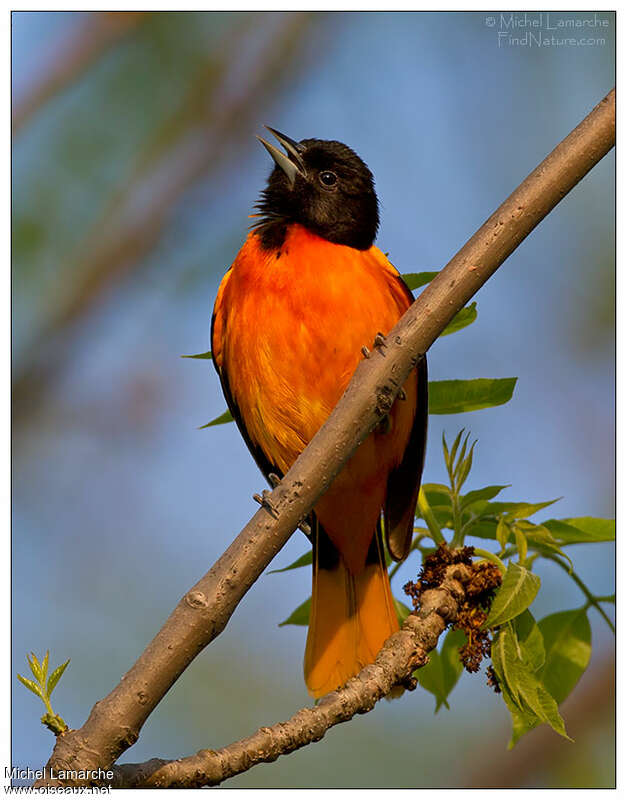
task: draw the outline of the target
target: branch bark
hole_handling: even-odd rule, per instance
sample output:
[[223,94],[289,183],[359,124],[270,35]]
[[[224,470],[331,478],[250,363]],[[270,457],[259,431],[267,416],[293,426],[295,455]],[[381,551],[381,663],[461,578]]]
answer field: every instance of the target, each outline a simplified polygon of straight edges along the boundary
[[387,412],[412,368],[449,322],[543,218],[615,144],[615,94],[613,89],[523,182],[431,282],[371,357],[360,363],[346,391],[328,419],[260,509],[207,574],[187,592],[148,647],[118,685],[107,697],[95,705],[83,727],[58,737],[47,771],[108,768],[137,740],[142,724],[191,661],[223,630],[238,603],[334,479],[353,452]]

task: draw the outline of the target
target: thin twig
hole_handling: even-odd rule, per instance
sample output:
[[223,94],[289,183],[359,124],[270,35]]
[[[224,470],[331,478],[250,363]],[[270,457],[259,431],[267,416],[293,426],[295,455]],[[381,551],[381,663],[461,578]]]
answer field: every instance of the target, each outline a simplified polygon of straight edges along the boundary
[[432,538],[437,545],[442,544],[446,542],[438,523],[428,501],[423,487],[420,487],[418,498],[418,508],[420,515],[427,525]]
[[592,594],[584,582],[574,571],[570,566],[566,564],[556,555],[549,553],[543,553],[543,557],[549,559],[560,566],[563,569],[582,591],[588,601],[588,604],[594,607],[606,622],[612,632],[615,634],[615,627],[610,618],[602,608],[599,603],[603,598],[598,598]]

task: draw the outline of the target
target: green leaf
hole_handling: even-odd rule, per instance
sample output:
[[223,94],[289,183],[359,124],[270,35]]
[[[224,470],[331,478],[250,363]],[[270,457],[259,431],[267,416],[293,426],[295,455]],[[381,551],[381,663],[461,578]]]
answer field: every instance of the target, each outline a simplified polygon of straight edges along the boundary
[[181,355],[181,358],[204,359],[212,359],[212,354],[211,350],[206,352],[197,354],[187,355]]
[[[424,484],[421,488],[422,493],[425,495],[430,511],[435,518],[439,527],[447,527],[452,518],[452,507],[449,487],[439,484]],[[417,517],[424,518],[419,502],[418,501],[415,513]]]
[[469,453],[465,459],[461,457],[456,472],[456,491],[459,492],[466,480],[472,467],[474,449],[477,443],[476,439],[471,446]]
[[451,473],[454,473],[454,467],[457,455],[458,448],[462,438],[464,431],[463,427],[458,433],[452,445],[449,458],[450,462],[448,466]]
[[[544,722],[551,724],[548,719],[543,719],[524,705],[522,710],[516,703],[508,689],[503,689],[503,698],[510,712],[512,720],[512,735],[507,749],[512,749],[522,736]],[[561,735],[569,739],[565,730],[562,718],[551,702],[550,697],[540,683],[536,686],[537,702],[544,717],[553,717],[553,728]]]
[[488,486],[481,489],[471,491],[460,498],[460,507],[463,511],[479,501],[486,501],[490,500],[499,494],[504,489],[510,487],[508,486],[510,485]]
[[536,724],[543,722],[550,725],[556,732],[565,738],[570,739],[566,732],[565,726],[555,701],[537,678],[525,672],[521,678],[520,687],[521,696],[524,704],[534,713],[537,719]]
[[520,646],[524,655],[524,659],[530,666],[535,673],[544,665],[546,656],[543,635],[531,612],[527,610],[513,620],[512,624]]
[[445,463],[450,473],[450,463],[451,465],[449,449],[447,445],[446,438],[444,431],[442,433],[442,445]]
[[539,553],[544,554],[548,551],[559,555],[569,562],[571,571],[574,569],[572,561],[557,543],[549,530],[543,525],[537,525],[524,521],[520,521],[516,524],[525,532],[529,545]]
[[569,611],[557,612],[539,621],[539,628],[542,633],[546,650],[546,659],[541,675],[542,682],[558,704],[562,703],[574,688],[588,665],[591,653],[591,629],[585,609],[577,609]]
[[402,625],[405,620],[410,613],[412,613],[411,609],[401,601],[394,597],[393,599],[397,616],[400,625]]
[[510,712],[512,720],[512,735],[508,745],[508,749],[512,749],[521,737],[538,725],[538,720],[535,715],[529,712],[523,711],[516,705],[508,691],[504,689],[503,694],[503,698]]
[[496,536],[497,524],[496,520],[490,520],[480,519],[475,521],[466,529],[465,534],[467,536],[471,536],[483,539],[496,540]]
[[450,505],[445,506],[431,506],[431,510],[440,528],[447,528],[451,529],[452,523],[452,509]]
[[70,662],[70,658],[68,660],[56,668],[52,673],[48,681],[46,689],[49,698],[58,683],[64,672]]
[[559,712],[557,704],[555,700],[540,682],[535,687],[536,696],[538,701],[538,706],[541,711],[542,716],[538,713],[541,718],[552,727],[555,732],[570,741],[574,741],[567,734],[564,722]]
[[504,550],[509,540],[511,534],[511,530],[508,524],[501,518],[499,518],[496,528],[496,538],[502,550]]
[[519,563],[524,563],[527,557],[527,539],[524,533],[518,526],[514,526],[514,531],[516,546],[518,551],[519,559]]
[[458,681],[463,668],[459,655],[459,648],[463,646],[466,638],[464,632],[450,630],[446,636],[440,651],[434,649],[429,655],[429,662],[423,667],[417,670],[414,674],[421,686],[435,696],[436,701],[435,714],[444,705],[448,710],[448,697]]
[[441,531],[441,527],[429,504],[423,487],[421,487],[418,496],[417,507],[415,513],[425,521],[431,537],[436,545],[445,541]]
[[428,501],[430,505],[443,506],[451,504],[450,493],[449,487],[443,484],[429,483],[424,483],[422,487],[426,495]]
[[441,651],[441,658],[443,670],[445,697],[447,698],[457,683],[463,671],[463,665],[460,656],[459,650],[466,642],[466,634],[460,630],[449,630],[445,638]]
[[491,643],[491,658],[499,683],[502,692],[505,696],[506,691],[510,693],[512,701],[517,708],[520,705],[514,693],[514,676],[508,673],[509,666],[506,657],[507,628],[504,628],[496,634]]
[[510,562],[502,583],[495,596],[487,619],[484,625],[485,629],[501,625],[517,616],[530,606],[537,594],[540,587],[540,578],[518,564]]
[[47,650],[42,662],[41,667],[42,678],[41,681],[41,686],[45,686],[48,674],[49,658],[49,651]]
[[[513,506],[509,510],[503,509],[506,513],[506,517],[511,520],[516,519],[526,519],[536,513],[540,510],[560,500],[562,498],[557,498],[550,501],[546,501],[542,503],[530,504],[512,504]],[[501,504],[505,506],[510,504]],[[498,503],[492,505],[499,505]]]
[[429,661],[422,667],[416,671],[414,675],[422,688],[434,695],[436,701],[435,714],[443,704],[449,709],[448,702],[444,696],[443,683],[443,673],[440,655],[436,649],[429,653]]
[[453,414],[473,411],[504,404],[511,399],[517,379],[513,378],[493,379],[482,378],[471,380],[455,380],[433,381],[429,382],[429,414]]
[[513,726],[512,745],[525,732],[541,722],[549,724],[557,733],[568,738],[563,721],[559,713],[556,702],[543,685],[535,672],[533,663],[528,659],[525,644],[520,644],[514,627],[509,624],[501,629],[492,647],[493,664],[503,692],[504,700],[512,712]]
[[437,271],[433,272],[410,273],[406,273],[401,276],[410,290],[413,290],[421,287],[429,283],[438,273]]
[[611,541],[615,540],[615,519],[609,519],[586,517],[568,518],[563,520],[563,522],[582,531],[590,537],[590,541]]
[[279,623],[279,627],[287,625],[300,625],[307,626],[309,622],[311,607],[311,597],[310,597],[293,611],[285,620]]
[[34,681],[30,679],[24,677],[17,673],[18,680],[28,689],[43,700],[43,694],[41,689],[38,684]]
[[615,541],[615,521],[610,519],[600,519],[587,517],[556,520],[552,519],[541,523],[549,529],[557,541],[563,545],[590,542]]
[[458,331],[468,326],[474,322],[477,317],[476,302],[473,302],[468,306],[460,310],[442,332],[439,336],[445,336]]
[[540,503],[532,504],[525,502],[493,502],[488,503],[483,511],[483,516],[492,515],[497,516],[501,514],[506,515],[509,520],[520,519],[525,519],[540,510],[556,502],[562,498],[558,498],[553,500]]
[[280,573],[298,568],[312,564],[313,558],[312,550],[309,550],[289,565],[283,568],[272,570],[266,574],[275,574]]
[[41,666],[35,654],[31,652],[30,657],[28,654],[27,659],[32,673],[35,677],[39,683],[43,685],[42,676],[42,671]]
[[462,445],[462,448],[457,459],[454,472],[456,477],[458,475],[463,466],[466,454],[468,440],[470,435],[469,431],[464,438]]
[[208,423],[198,428],[199,430],[226,423],[233,421],[233,418],[229,410],[226,411]]

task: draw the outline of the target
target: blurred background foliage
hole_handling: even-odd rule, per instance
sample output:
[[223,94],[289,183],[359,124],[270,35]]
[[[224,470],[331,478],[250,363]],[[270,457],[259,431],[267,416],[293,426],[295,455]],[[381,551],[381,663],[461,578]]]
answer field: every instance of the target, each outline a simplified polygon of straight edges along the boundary
[[[252,206],[271,166],[253,138],[265,122],[295,137],[338,138],[363,156],[376,176],[383,217],[378,243],[403,273],[439,269],[518,183],[608,91],[614,83],[614,15],[595,46],[498,46],[497,31],[480,13],[146,13],[16,12],[12,18],[13,116],[13,674],[22,669],[26,651],[50,649],[53,662],[73,659],[55,694],[58,711],[75,728],[127,670],[186,589],[212,564],[256,508],[251,496],[263,483],[233,425],[196,431],[225,407],[211,364],[179,359],[181,354],[205,350],[216,287],[244,238]],[[554,516],[614,516],[614,156],[612,152],[537,229],[477,297],[479,319],[465,334],[439,340],[430,351],[432,379],[520,376],[514,398],[507,406],[473,413],[461,421],[479,440],[473,475],[478,485],[510,483],[507,499],[541,500],[563,495]],[[543,729],[532,732],[510,753],[508,713],[481,676],[464,676],[451,697],[451,710],[433,715],[433,698],[420,690],[328,733],[323,742],[228,782],[232,787],[534,787],[606,787],[614,784],[613,639],[594,615],[592,666],[562,710],[574,745]],[[196,660],[152,716],[126,760],[184,755],[242,737],[258,726],[286,718],[307,701],[302,675],[304,629],[276,627],[309,592],[304,571],[262,577],[245,598],[224,634]],[[46,761],[53,740],[38,722],[37,700],[16,683],[13,698],[13,764],[36,767]],[[598,594],[614,591],[614,548],[582,545],[573,554],[576,569]],[[533,609],[537,617],[582,602],[566,575],[547,564]],[[443,480],[440,436],[457,432],[461,418],[432,417],[425,479]],[[272,566],[283,566],[305,550],[304,538],[297,532]],[[396,592],[418,567],[412,562],[396,577]]]

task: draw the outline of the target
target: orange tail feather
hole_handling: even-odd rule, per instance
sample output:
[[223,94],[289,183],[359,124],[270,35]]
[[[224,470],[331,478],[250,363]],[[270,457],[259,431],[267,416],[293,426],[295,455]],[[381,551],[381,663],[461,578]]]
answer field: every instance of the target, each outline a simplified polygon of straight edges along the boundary
[[384,641],[399,628],[387,572],[383,560],[379,533],[371,551],[375,555],[358,574],[352,574],[338,553],[332,566],[321,564],[320,547],[314,546],[314,561],[311,615],[304,662],[305,680],[310,694],[317,698],[341,686],[365,666],[373,662]]

